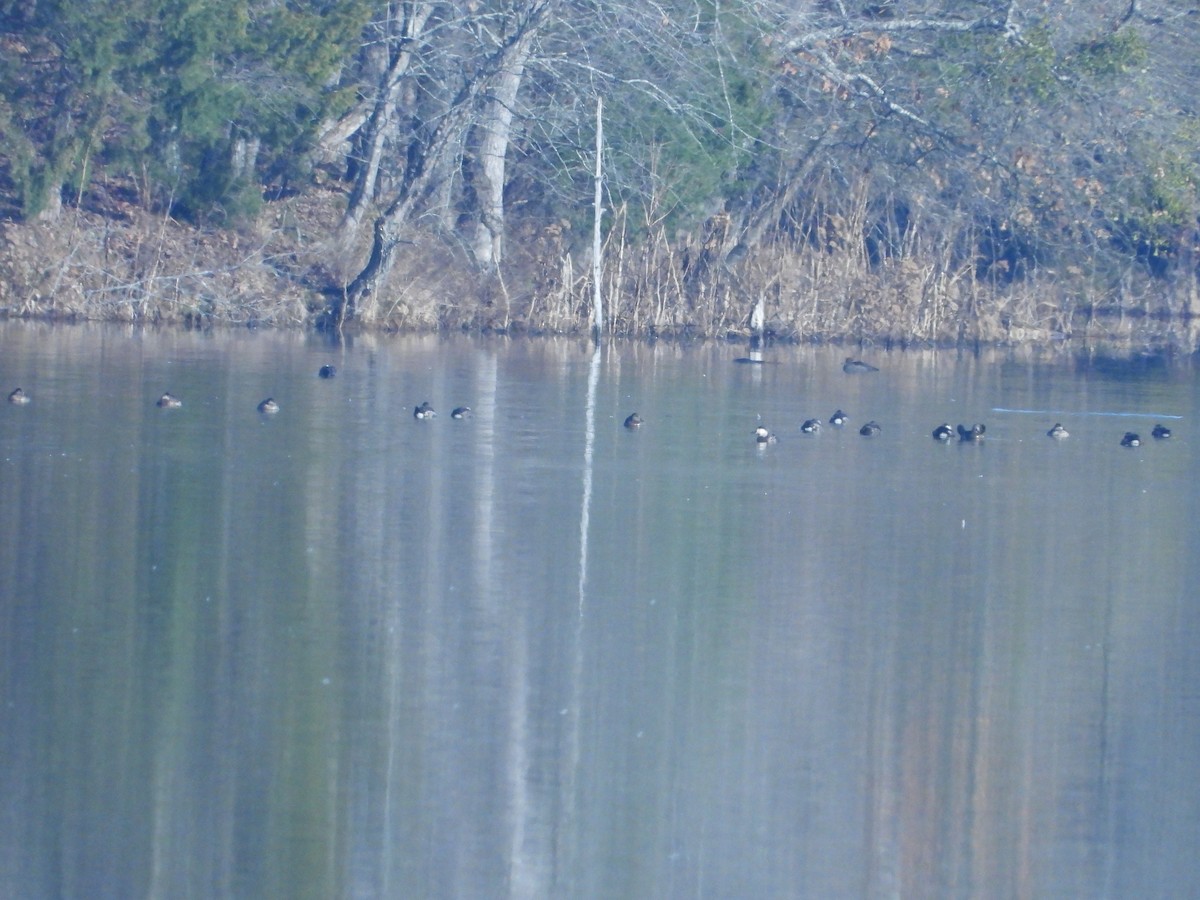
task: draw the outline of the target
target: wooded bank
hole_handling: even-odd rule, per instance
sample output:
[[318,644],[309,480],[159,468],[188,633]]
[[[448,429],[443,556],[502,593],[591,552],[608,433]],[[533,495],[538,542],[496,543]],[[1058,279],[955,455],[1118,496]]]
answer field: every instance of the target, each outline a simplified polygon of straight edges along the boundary
[[[599,297],[607,332],[648,336],[748,335],[757,304],[765,333],[784,339],[931,343],[1081,340],[1196,350],[1200,271],[1199,21],[1173,3],[888,3],[872,5],[675,2],[655,5],[529,0],[501,3],[412,2],[267,5],[221,0],[196,4],[188,14],[149,2],[139,16],[80,4],[26,4],[5,14],[0,72],[0,312],[6,315],[393,329],[470,328],[523,332],[585,332]],[[598,98],[604,98],[601,283],[596,285],[592,225]]]

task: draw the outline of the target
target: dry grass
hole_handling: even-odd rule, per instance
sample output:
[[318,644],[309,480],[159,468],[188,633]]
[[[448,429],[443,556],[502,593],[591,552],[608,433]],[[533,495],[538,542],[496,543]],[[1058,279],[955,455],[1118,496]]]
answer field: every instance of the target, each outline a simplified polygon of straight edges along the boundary
[[[767,336],[796,341],[862,341],[903,345],[1057,343],[1068,337],[1111,345],[1170,347],[1189,353],[1200,347],[1196,285],[1165,285],[1126,274],[1117,293],[1102,294],[1085,272],[1043,275],[997,288],[975,280],[971,263],[954,259],[950,240],[933,241],[915,226],[900,254],[872,262],[863,240],[866,203],[848,204],[855,214],[828,218],[804,240],[777,241],[726,264],[735,236],[728,216],[716,216],[696,233],[671,236],[661,224],[628,221],[629,210],[616,210],[606,235],[604,292],[608,330],[615,334],[651,337],[748,337],[751,311],[761,299]],[[36,318],[100,319],[196,325],[257,323],[301,328],[313,325],[366,258],[366,236],[346,245],[335,237],[345,198],[338,190],[326,189],[266,205],[256,226],[238,230],[196,229],[128,207],[103,212],[67,209],[56,223],[0,224],[0,314]],[[484,280],[474,271],[462,246],[449,237],[420,232],[402,246],[387,285],[357,325],[368,330],[474,329],[522,333],[579,334],[589,329],[592,292],[590,255],[566,222],[513,222],[503,273]]]

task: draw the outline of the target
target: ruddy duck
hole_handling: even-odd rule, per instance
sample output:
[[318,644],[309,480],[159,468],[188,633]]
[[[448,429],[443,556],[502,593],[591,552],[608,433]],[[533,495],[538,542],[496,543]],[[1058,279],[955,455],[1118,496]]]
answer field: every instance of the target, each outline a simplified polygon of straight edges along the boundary
[[277,402],[273,398],[269,397],[261,401],[257,406],[257,412],[264,414],[274,414],[279,412],[280,408]]
[[879,424],[872,420],[862,426],[859,431],[860,435],[868,437],[872,437],[881,433],[881,427]]
[[415,407],[414,412],[414,417],[419,420],[436,418],[436,413],[429,401],[425,401],[419,406]]
[[180,408],[183,405],[180,399],[175,397],[168,392],[163,394],[155,403],[159,408],[170,409]]
[[982,441],[986,429],[985,425],[977,423],[968,428],[960,424],[956,427],[961,442],[977,442]]
[[801,432],[809,434],[814,434],[819,432],[822,422],[818,419],[808,419],[803,422],[801,426]]
[[1171,437],[1172,433],[1170,429],[1160,424],[1156,424],[1152,432],[1152,436],[1157,439],[1167,439]]
[[624,421],[624,427],[631,430],[635,430],[640,427],[643,421],[639,414],[635,412],[629,415]]
[[844,372],[849,374],[873,372],[879,371],[878,368],[863,361],[854,359],[850,357],[846,357],[842,368]]
[[1141,440],[1138,434],[1131,432],[1126,432],[1121,441],[1121,446],[1128,447],[1136,447],[1140,446]]
[[24,405],[31,402],[31,397],[25,394],[22,388],[18,387],[9,394],[7,398],[9,403],[16,405]]
[[325,379],[332,378],[337,374],[336,366],[327,364],[322,366],[319,370],[318,375],[321,378]]
[[948,423],[943,423],[934,429],[932,433],[932,438],[940,442],[946,442],[950,441],[954,433]]
[[462,406],[452,410],[451,415],[452,419],[467,419],[472,417],[473,413],[470,407]]
[[839,409],[829,417],[829,424],[840,427],[844,425],[847,420],[847,415],[841,410]]
[[1048,436],[1057,440],[1061,440],[1069,437],[1069,433],[1061,423],[1056,423],[1047,433]]
[[772,433],[770,433],[766,427],[759,425],[754,432],[757,443],[762,444],[772,444],[777,443],[777,437]]

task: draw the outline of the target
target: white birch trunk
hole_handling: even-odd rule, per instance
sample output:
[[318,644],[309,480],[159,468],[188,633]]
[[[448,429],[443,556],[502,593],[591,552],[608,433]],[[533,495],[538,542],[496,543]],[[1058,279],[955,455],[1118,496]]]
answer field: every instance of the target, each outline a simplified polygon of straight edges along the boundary
[[528,32],[515,44],[510,64],[497,74],[490,98],[485,105],[480,126],[482,134],[479,147],[478,169],[476,173],[479,216],[474,235],[473,250],[477,266],[489,271],[498,266],[503,257],[505,171],[507,150],[510,140],[514,109],[534,33]]
[[594,293],[592,331],[594,337],[598,340],[603,330],[604,317],[602,287],[603,266],[602,261],[602,185],[603,161],[602,154],[603,138],[602,115],[602,99],[597,96],[596,115],[595,180],[593,246],[593,281]]

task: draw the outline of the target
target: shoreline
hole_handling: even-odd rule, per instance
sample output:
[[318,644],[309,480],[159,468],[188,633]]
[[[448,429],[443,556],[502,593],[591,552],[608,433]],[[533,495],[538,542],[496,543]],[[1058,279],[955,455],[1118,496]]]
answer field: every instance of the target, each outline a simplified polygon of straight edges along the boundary
[[[266,327],[349,334],[468,333],[513,337],[588,336],[592,289],[584,252],[565,241],[560,231],[518,243],[498,274],[480,275],[460,249],[433,235],[415,235],[375,305],[375,316],[332,327],[329,323],[362,248],[335,247],[330,236],[344,197],[332,190],[268,205],[254,227],[241,231],[204,230],[130,211],[125,219],[72,208],[56,223],[0,221],[0,319],[59,323],[108,322],[191,329]],[[1148,353],[1191,354],[1200,351],[1200,321],[1189,298],[1167,285],[1143,283],[1119,296],[1089,291],[1086,285],[1033,279],[1002,289],[965,277],[949,285],[924,276],[916,265],[825,274],[831,256],[802,248],[771,246],[741,259],[732,269],[681,241],[678,253],[635,269],[622,254],[606,253],[606,337],[631,340],[753,342],[749,323],[762,312],[764,344],[947,349],[1029,346],[1045,351],[1134,355]]]
[[[770,335],[759,338],[742,332],[711,336],[689,333],[662,335],[604,334],[600,344],[728,348],[738,355],[730,358],[730,363],[777,364],[769,357],[772,351],[837,348],[858,353],[950,353],[1023,359],[1028,361],[1057,359],[1167,362],[1200,355],[1200,349],[1185,349],[1170,341],[1156,342],[1136,333],[1125,336],[1093,333],[1089,336],[1064,336],[1045,341],[1036,339],[989,341],[970,339],[940,342],[907,340],[884,336],[845,336],[800,338]],[[457,339],[560,341],[590,345],[596,343],[588,329],[555,332],[514,327],[506,329],[488,327],[398,328],[376,327],[355,323],[340,329],[322,329],[309,325],[286,325],[193,318],[187,321],[108,319],[89,318],[75,315],[13,316],[0,307],[0,326],[63,328],[129,328],[135,333],[222,334],[273,333],[318,340],[332,346],[409,337]]]

